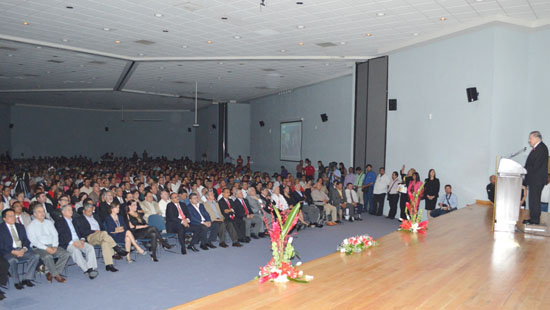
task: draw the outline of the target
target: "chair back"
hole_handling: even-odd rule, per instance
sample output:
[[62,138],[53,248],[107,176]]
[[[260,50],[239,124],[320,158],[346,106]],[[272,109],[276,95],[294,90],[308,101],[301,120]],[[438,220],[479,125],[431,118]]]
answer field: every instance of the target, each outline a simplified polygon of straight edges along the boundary
[[166,225],[163,217],[157,214],[153,214],[148,217],[148,225],[156,227],[159,232],[161,232],[165,230],[166,229]]

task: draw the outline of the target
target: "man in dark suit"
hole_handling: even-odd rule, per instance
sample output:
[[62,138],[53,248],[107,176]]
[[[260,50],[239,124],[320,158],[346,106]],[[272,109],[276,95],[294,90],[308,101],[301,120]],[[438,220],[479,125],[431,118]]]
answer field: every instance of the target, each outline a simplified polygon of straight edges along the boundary
[[[230,198],[230,192],[229,188],[224,188],[222,192],[222,197],[218,202],[220,208],[225,217],[225,222],[229,225],[233,225],[237,233],[238,238],[239,242],[250,242],[245,239],[245,225],[241,215],[239,217],[241,207],[234,202],[231,202]],[[235,243],[232,245],[236,246]]]
[[[38,201],[42,205],[46,212],[46,218],[47,218],[54,221],[60,219],[61,217],[61,213],[54,208],[51,204],[47,202],[47,197],[45,193],[43,192],[38,192],[35,197],[36,197],[36,201]],[[32,210],[30,210],[31,214],[32,216]]]
[[216,248],[211,242],[209,243],[207,239],[207,234],[209,231],[211,236],[217,236],[219,228],[219,224],[214,226],[210,217],[203,204],[199,202],[199,199],[196,193],[191,193],[189,197],[190,203],[187,207],[188,211],[190,215],[190,226],[196,226],[200,228],[200,239],[201,243],[200,248],[204,250],[208,250],[208,248]]
[[542,141],[542,134],[538,131],[532,131],[529,136],[529,144],[533,147],[527,158],[525,166],[527,173],[524,180],[524,185],[528,186],[528,193],[530,216],[529,220],[524,221],[524,224],[540,224],[541,206],[541,195],[543,187],[546,185],[548,177],[548,157],[549,155],[547,146]]
[[166,214],[166,229],[168,233],[174,233],[178,234],[179,242],[181,246],[181,252],[183,255],[187,254],[185,244],[185,235],[188,231],[193,233],[192,239],[188,248],[189,249],[195,252],[200,251],[193,246],[193,245],[197,243],[201,237],[201,233],[202,229],[199,227],[190,225],[190,215],[185,204],[180,204],[179,198],[177,193],[171,193],[170,198],[171,202],[167,205]]
[[[34,278],[37,265],[38,265],[40,256],[31,250],[30,243],[23,225],[15,222],[15,212],[11,209],[5,209],[2,213],[2,218],[4,222],[0,224],[0,254],[9,262],[9,272],[15,283],[15,288],[19,290],[24,288],[24,285],[31,287],[35,285],[30,280]],[[26,268],[24,275],[24,280],[20,281],[17,269],[17,264],[22,261],[27,261]]]
[[234,203],[237,211],[237,215],[241,217],[244,222],[245,226],[245,239],[249,242],[251,237],[255,239],[259,239],[260,228],[262,227],[263,219],[261,216],[254,216],[254,213],[247,199],[244,199],[242,190],[238,190],[235,194],[236,197]]

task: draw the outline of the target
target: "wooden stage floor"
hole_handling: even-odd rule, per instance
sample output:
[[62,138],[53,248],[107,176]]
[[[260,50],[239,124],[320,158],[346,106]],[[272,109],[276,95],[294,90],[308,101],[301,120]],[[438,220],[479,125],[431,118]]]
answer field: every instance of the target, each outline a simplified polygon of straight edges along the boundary
[[255,280],[174,308],[179,309],[339,309],[487,309],[550,309],[550,238],[528,235],[491,232],[492,207],[473,205],[430,221],[428,234],[416,236],[407,233],[395,232],[378,239],[380,245],[362,253],[349,255],[335,253],[304,264],[301,269],[316,278],[306,285],[290,282],[282,285],[273,283],[258,284]]

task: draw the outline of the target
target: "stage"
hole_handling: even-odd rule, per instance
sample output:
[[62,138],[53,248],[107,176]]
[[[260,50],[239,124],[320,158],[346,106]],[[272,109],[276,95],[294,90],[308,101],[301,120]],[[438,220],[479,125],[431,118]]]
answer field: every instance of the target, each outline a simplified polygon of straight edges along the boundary
[[477,205],[472,205],[430,221],[428,234],[415,236],[409,233],[395,232],[378,239],[379,245],[363,253],[348,255],[336,253],[305,263],[301,268],[306,273],[316,278],[308,284],[290,282],[285,284],[266,283],[261,285],[255,280],[212,295],[201,298],[172,309],[383,309],[548,309],[550,305],[550,238],[530,235],[491,232],[492,207]]

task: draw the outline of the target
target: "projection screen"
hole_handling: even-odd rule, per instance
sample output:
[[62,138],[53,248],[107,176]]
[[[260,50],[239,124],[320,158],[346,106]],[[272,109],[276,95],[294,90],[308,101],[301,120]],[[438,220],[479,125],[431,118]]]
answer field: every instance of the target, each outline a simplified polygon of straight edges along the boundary
[[281,122],[280,131],[280,157],[281,161],[297,161],[301,160],[302,146],[302,121],[292,121],[290,122]]

